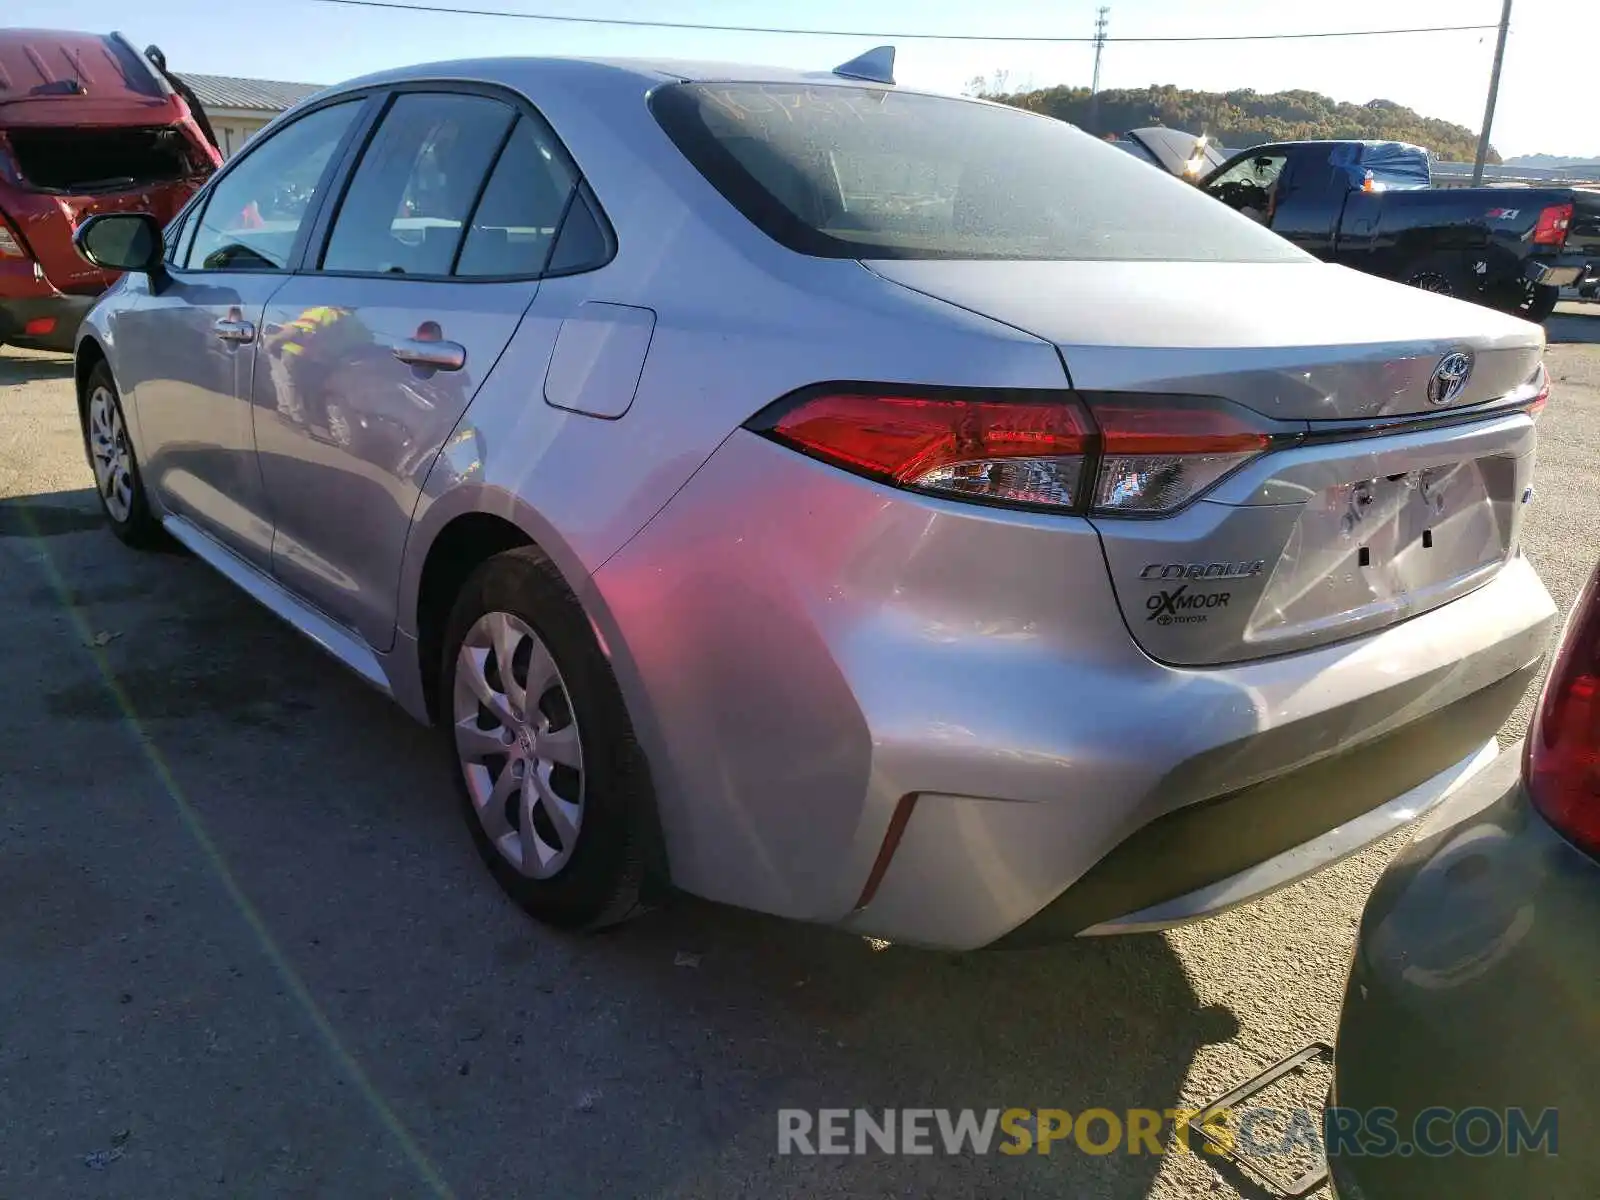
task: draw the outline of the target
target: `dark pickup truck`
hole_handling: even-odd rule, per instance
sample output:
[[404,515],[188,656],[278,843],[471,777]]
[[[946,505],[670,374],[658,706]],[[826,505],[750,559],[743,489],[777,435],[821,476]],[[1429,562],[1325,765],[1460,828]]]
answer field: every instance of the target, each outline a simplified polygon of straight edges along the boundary
[[1235,155],[1209,173],[1199,185],[1220,201],[1247,213],[1318,258],[1543,321],[1555,306],[1561,288],[1580,282],[1590,261],[1600,262],[1600,193],[1570,188],[1497,187],[1432,189],[1428,153],[1420,147],[1395,142],[1307,141],[1263,145]]

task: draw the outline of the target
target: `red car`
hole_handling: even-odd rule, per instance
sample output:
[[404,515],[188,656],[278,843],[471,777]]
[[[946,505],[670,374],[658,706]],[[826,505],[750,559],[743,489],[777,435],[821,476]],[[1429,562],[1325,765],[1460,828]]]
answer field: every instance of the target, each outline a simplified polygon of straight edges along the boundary
[[116,275],[92,266],[77,254],[71,240],[78,224],[92,214],[122,211],[148,212],[164,222],[175,214],[222,160],[173,79],[121,35],[0,28],[0,343],[70,352],[80,320]]

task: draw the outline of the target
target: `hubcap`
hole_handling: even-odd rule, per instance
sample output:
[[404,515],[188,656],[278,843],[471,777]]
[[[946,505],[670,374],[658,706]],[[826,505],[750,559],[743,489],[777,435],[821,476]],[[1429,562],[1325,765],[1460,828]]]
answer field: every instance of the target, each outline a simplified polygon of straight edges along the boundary
[[89,405],[90,449],[98,487],[108,513],[119,524],[128,520],[133,504],[133,482],[132,457],[119,407],[114,396],[108,388],[100,385],[91,393]]
[[542,879],[553,876],[567,864],[576,846],[584,814],[584,774],[580,735],[564,680],[545,644],[525,622],[506,612],[489,612],[470,628],[455,662],[453,721],[459,763],[480,824],[501,855],[523,875]]
[[1430,272],[1416,276],[1410,281],[1414,287],[1426,291],[1446,295],[1454,295],[1454,290],[1448,279],[1440,274]]

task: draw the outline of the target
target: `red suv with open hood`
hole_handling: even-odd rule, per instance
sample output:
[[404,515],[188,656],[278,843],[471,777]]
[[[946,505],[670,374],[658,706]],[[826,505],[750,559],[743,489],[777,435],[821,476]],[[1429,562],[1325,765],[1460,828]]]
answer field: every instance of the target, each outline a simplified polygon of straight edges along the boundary
[[80,319],[115,276],[90,265],[73,250],[75,227],[90,214],[133,210],[169,220],[220,163],[220,156],[169,77],[121,35],[0,28],[0,342],[46,349],[71,350]]

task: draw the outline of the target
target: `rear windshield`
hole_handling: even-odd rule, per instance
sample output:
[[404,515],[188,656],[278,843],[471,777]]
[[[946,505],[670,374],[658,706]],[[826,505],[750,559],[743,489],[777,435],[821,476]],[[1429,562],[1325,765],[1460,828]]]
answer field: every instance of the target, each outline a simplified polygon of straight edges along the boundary
[[652,112],[683,154],[744,216],[784,246],[809,255],[843,258],[1076,260],[1299,261],[1307,257],[1287,242],[1184,183],[1060,121],[995,105],[874,88],[788,83],[718,83],[663,86],[652,95]]
[[8,134],[13,157],[24,184],[40,191],[87,193],[124,190],[182,179],[201,170],[184,133],[176,127],[14,127]]

